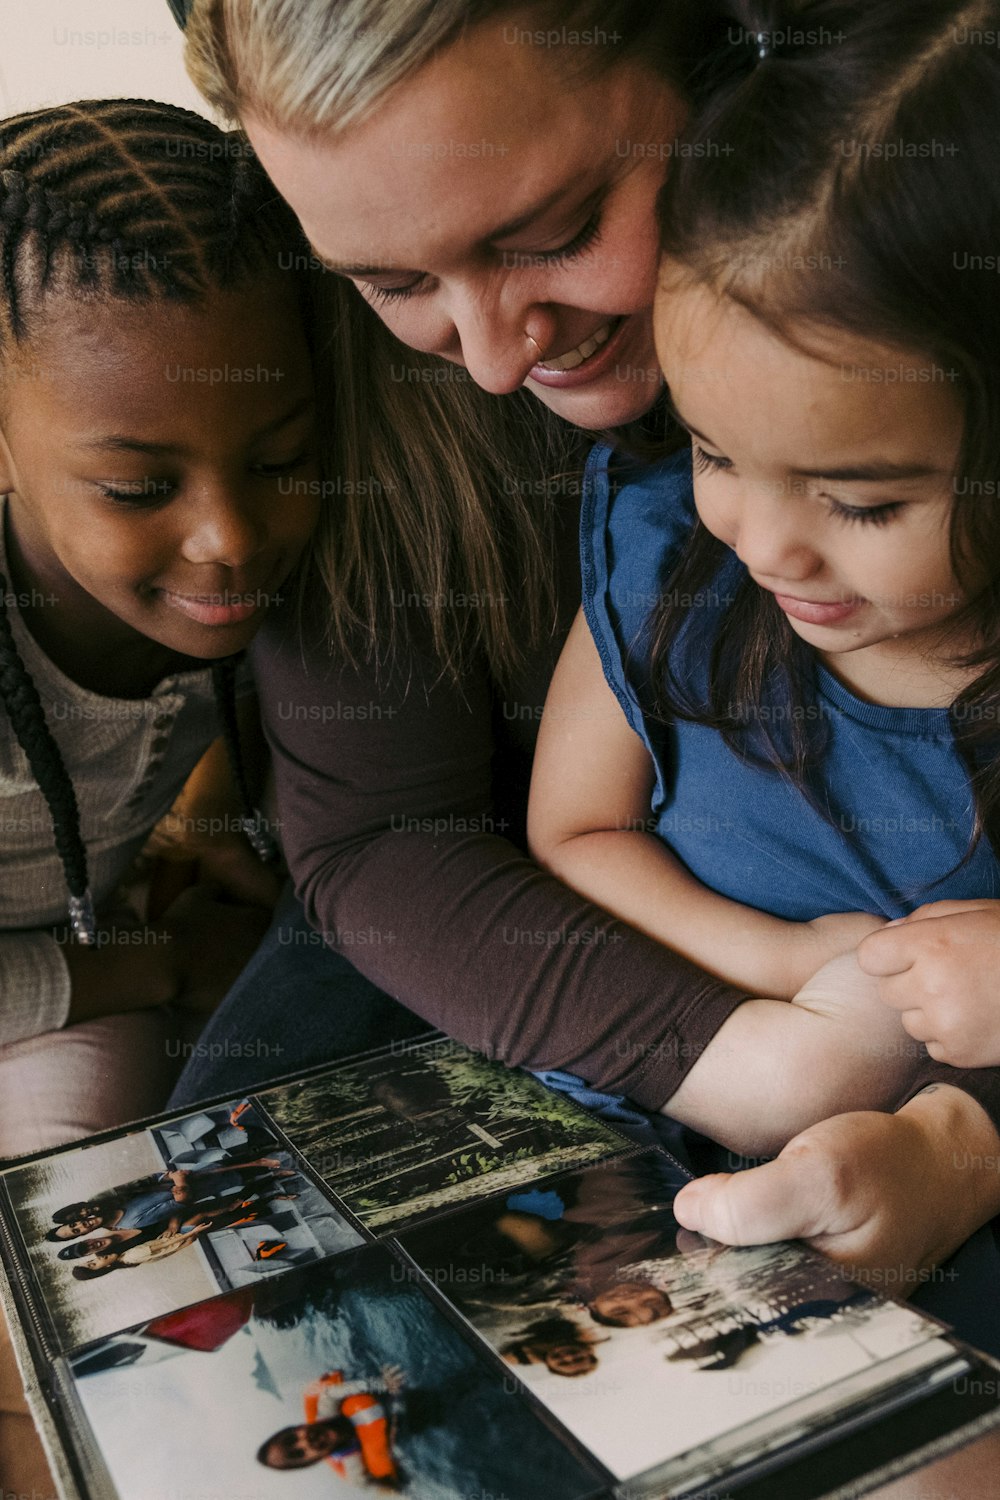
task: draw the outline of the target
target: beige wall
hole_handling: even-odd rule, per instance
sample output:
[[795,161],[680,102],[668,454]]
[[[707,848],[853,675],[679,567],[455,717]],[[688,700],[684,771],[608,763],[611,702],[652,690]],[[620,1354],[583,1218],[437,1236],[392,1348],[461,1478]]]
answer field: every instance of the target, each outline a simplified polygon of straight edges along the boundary
[[163,100],[209,113],[185,75],[182,60],[182,37],[165,0],[0,0],[0,116],[85,97],[140,97]]

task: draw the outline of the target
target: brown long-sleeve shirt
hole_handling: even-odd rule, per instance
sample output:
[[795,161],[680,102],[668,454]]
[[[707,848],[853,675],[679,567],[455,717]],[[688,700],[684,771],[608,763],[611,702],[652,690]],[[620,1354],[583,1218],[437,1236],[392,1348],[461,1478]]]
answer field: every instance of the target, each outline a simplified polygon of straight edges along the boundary
[[[265,625],[252,648],[265,725],[274,758],[282,844],[310,922],[369,978],[446,1034],[513,1066],[566,1069],[655,1110],[661,1108],[743,995],[613,918],[539,869],[524,853],[524,825],[532,755],[548,683],[580,598],[576,505],[566,504],[557,547],[559,626],[505,694],[479,660],[456,687],[417,649],[382,683],[374,667],[355,670],[300,642],[289,620],[277,614]],[[419,617],[420,606],[401,597],[392,601]]]
[[[540,870],[524,853],[524,825],[532,755],[548,683],[580,597],[576,506],[566,506],[558,545],[559,626],[505,693],[478,660],[458,687],[442,677],[438,665],[415,648],[383,681],[373,666],[352,669],[298,636],[289,616],[274,614],[252,647],[265,727],[274,758],[283,847],[309,921],[367,977],[447,1035],[512,1066],[565,1069],[654,1110],[662,1108],[728,1016],[747,997],[604,912]],[[930,1063],[908,1095],[933,1079],[959,1084],[980,1101],[1000,1128],[1000,1070],[956,1071]],[[401,595],[392,602],[419,618],[420,604]]]

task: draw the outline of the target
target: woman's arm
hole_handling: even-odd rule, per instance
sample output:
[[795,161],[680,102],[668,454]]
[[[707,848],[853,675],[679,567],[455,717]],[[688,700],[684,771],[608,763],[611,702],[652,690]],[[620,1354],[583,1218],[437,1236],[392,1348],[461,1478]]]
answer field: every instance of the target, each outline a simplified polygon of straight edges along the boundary
[[776,998],[790,999],[828,959],[849,950],[881,923],[860,913],[828,919],[822,924],[788,922],[725,898],[696,880],[649,828],[654,771],[648,751],[631,728],[606,680],[591,632],[581,610],[569,634],[548,693],[534,762],[528,818],[529,845],[541,865],[574,889],[721,979]]
[[[285,853],[310,921],[371,980],[452,1037],[513,1066],[568,1069],[600,1087],[669,1113],[747,1154],[779,1149],[794,1132],[838,1109],[890,1107],[901,1093],[899,1057],[852,1023],[822,1023],[794,1005],[746,998],[570,890],[523,855],[509,840],[491,801],[494,709],[485,672],[469,673],[459,691],[415,655],[380,683],[373,668],[349,669],[267,627],[254,648],[266,728],[272,745]],[[495,707],[504,719],[536,723],[547,675]],[[871,1002],[877,1024],[898,1026],[889,1012]],[[792,1037],[808,1049],[805,1065],[793,1062]],[[837,1065],[821,1066],[817,1046]],[[772,1094],[781,1085],[783,1112]]]
[[657,1110],[746,995],[712,978],[583,899],[543,871],[510,840],[512,813],[493,805],[496,721],[508,732],[523,728],[525,768],[560,639],[538,655],[533,671],[496,703],[484,666],[472,667],[458,688],[415,652],[392,672],[334,662],[320,647],[305,647],[275,620],[266,624],[252,648],[266,730],[272,749],[284,851],[310,921],[371,980],[457,1040],[513,1066],[566,1069]]

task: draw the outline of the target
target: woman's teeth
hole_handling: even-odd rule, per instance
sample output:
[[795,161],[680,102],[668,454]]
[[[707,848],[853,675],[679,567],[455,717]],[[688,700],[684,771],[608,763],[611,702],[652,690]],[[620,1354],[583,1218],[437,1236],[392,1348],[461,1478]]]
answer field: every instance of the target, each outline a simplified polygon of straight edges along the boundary
[[614,318],[596,331],[593,335],[580,345],[555,359],[539,361],[539,368],[555,372],[570,370],[576,368],[595,353],[597,349],[607,342],[620,320]]

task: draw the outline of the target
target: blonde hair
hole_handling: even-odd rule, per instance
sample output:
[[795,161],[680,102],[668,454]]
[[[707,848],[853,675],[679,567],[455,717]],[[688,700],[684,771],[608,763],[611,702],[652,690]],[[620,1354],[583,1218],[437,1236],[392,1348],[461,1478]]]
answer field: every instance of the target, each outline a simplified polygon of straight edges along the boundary
[[[320,391],[329,393],[323,433],[330,493],[302,582],[319,575],[330,601],[326,632],[332,648],[349,656],[390,657],[424,618],[431,648],[449,674],[459,675],[470,649],[483,649],[500,680],[509,679],[526,650],[555,626],[551,558],[553,499],[580,474],[582,438],[526,392],[499,398],[479,390],[461,367],[407,349],[388,331],[353,287],[331,275],[320,279],[329,337],[320,350]],[[537,0],[528,5],[510,0],[196,0],[187,25],[186,64],[196,86],[221,116],[237,122],[248,110],[274,126],[306,137],[346,130],[366,117],[393,89],[471,26],[505,14],[556,28],[592,29],[603,45],[559,49],[598,70],[637,54],[675,83],[684,83],[692,60],[704,51],[705,0]],[[392,596],[398,587],[414,607],[401,610]]]
[[350,661],[364,656],[390,663],[405,641],[416,637],[433,652],[445,671],[457,679],[473,651],[483,650],[499,680],[508,682],[529,647],[554,630],[553,515],[560,494],[578,484],[583,456],[581,434],[557,419],[526,391],[500,399],[481,390],[462,367],[417,353],[397,340],[352,286],[338,277],[326,276],[315,297],[324,337],[316,341],[326,495],[317,532],[299,583],[302,618],[315,598],[314,579],[321,579],[329,605],[323,623],[330,646]]

